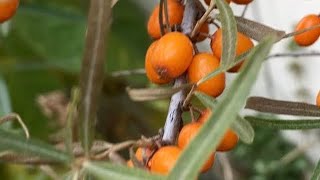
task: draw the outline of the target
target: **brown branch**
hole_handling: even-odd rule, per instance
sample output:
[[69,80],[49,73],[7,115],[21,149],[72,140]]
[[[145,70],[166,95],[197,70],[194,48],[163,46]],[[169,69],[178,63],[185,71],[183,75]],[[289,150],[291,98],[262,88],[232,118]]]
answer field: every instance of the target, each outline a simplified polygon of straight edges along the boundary
[[313,51],[315,52],[310,52],[294,53],[281,53],[273,54],[268,56],[267,59],[275,58],[288,57],[307,57],[320,56],[320,52],[317,52]]
[[[187,92],[185,90],[181,90],[173,95],[171,99],[165,125],[164,128],[164,133],[162,139],[162,141],[166,144],[174,144],[176,140],[179,131],[182,125],[182,117],[181,119],[182,113],[182,105],[186,97]],[[183,19],[181,27],[184,34],[188,35],[192,32],[196,20],[197,10],[194,0],[187,0]],[[186,76],[187,75],[183,74],[175,80],[174,87],[178,87],[186,83]]]

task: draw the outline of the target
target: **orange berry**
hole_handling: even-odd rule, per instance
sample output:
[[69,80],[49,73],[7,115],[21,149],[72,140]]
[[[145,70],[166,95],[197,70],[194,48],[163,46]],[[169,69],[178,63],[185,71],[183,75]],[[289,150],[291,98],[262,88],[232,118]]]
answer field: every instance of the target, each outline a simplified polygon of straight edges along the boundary
[[134,166],[132,160],[128,160],[127,162],[127,166],[131,168],[135,167]]
[[[313,44],[318,38],[320,34],[320,27],[315,29],[314,29],[295,36],[294,37],[295,42],[299,45],[302,46],[308,46]],[[311,26],[319,25],[320,23],[320,17],[314,14],[310,14],[302,18],[297,25],[295,29],[295,31],[298,31],[303,29],[313,27]]]
[[209,25],[208,23],[204,23],[199,30],[199,34],[196,39],[197,42],[200,42],[206,39],[207,37],[208,32],[209,34]]
[[169,173],[170,171],[174,166],[177,160],[181,153],[181,149],[176,146],[165,146],[158,149],[158,150],[153,156],[149,162],[150,162],[150,168],[151,172],[153,172],[165,175]]
[[[143,148],[139,147],[136,151],[135,155],[136,159],[142,163],[143,163],[143,159],[145,158],[147,159],[151,156],[152,152],[151,150],[147,148]],[[128,160],[127,162],[127,166],[130,167],[134,167],[134,165],[132,161],[133,160]]]
[[[168,0],[167,4],[168,12],[168,17],[170,26],[181,24],[183,17],[184,7],[180,2],[173,0]],[[149,18],[147,26],[148,33],[152,38],[157,39],[161,37],[161,34],[159,20],[159,15],[160,7],[161,6],[157,5],[152,12],[151,16]],[[163,24],[166,24],[166,19],[164,13],[163,14]]]
[[217,146],[217,151],[228,151],[234,148],[237,144],[239,138],[238,137],[236,133],[235,133],[230,129],[228,129],[220,143],[218,147]]
[[[198,122],[194,122],[183,126],[183,127],[180,132],[178,138],[178,147],[182,149],[188,145],[189,143],[198,132],[202,125],[202,123]],[[209,170],[212,166],[214,163],[214,161],[215,153],[213,153],[202,167],[201,172],[205,172]]]
[[[218,68],[220,64],[219,59],[211,54],[207,53],[200,53],[196,55],[195,55],[188,69],[188,75],[189,81],[193,83],[197,83],[199,80]],[[197,90],[201,91],[211,96],[216,97],[220,95],[223,91],[225,88],[225,74],[221,73],[212,78],[198,86]]]
[[253,0],[232,0],[234,3],[244,5],[251,3]]
[[209,117],[212,113],[212,111],[208,108],[206,109],[203,111],[202,111],[200,116],[197,121],[197,122],[204,123],[208,120]]
[[14,16],[15,13],[19,5],[19,0],[0,0],[0,23],[4,22],[4,21],[8,20],[13,16]]
[[[208,5],[210,5],[211,0],[205,0],[205,3]],[[230,4],[231,0],[226,0],[227,3]]]
[[[239,32],[237,33],[236,52],[236,56],[240,55],[246,52],[251,49],[254,45],[250,38]],[[214,55],[221,59],[222,53],[222,32],[221,28],[217,30],[212,37],[211,42],[211,48]],[[237,72],[241,66],[242,62],[241,62],[232,68],[228,70],[230,71],[228,72]]]
[[145,65],[146,75],[151,82],[158,84],[164,84],[168,83],[173,79],[167,78],[162,78],[158,75],[154,69],[151,64],[151,58],[153,55],[153,53],[158,41],[154,41],[149,47],[146,54],[145,61]]
[[317,96],[316,105],[320,107],[320,91],[319,91]]
[[163,36],[158,42],[154,50],[151,58],[151,62],[152,66],[157,74],[159,75],[161,79],[173,79],[179,76],[185,72],[189,66],[192,60],[193,54],[193,46],[191,42],[188,37],[183,34],[179,32],[170,32]]

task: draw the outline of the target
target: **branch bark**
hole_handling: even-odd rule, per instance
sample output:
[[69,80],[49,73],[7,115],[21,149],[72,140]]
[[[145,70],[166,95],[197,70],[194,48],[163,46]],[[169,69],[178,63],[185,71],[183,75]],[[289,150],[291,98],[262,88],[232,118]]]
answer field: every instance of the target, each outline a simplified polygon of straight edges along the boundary
[[[178,133],[182,125],[182,106],[188,92],[184,89],[174,94],[171,98],[171,99],[164,129],[164,133],[162,139],[162,141],[166,144],[174,144],[176,141]],[[186,35],[190,36],[194,27],[196,20],[197,11],[196,4],[194,0],[187,0],[186,2],[184,15],[183,20],[181,25],[182,31]],[[187,82],[185,73],[175,80],[174,87],[178,87],[186,83]]]

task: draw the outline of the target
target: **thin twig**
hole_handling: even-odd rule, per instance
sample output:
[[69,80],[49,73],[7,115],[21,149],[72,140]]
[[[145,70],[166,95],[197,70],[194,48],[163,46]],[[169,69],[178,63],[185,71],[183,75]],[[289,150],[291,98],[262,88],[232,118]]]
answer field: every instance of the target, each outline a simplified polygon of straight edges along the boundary
[[295,32],[288,33],[281,38],[283,39],[287,38],[301,34],[305,32],[310,31],[317,28],[320,28],[320,24],[314,26],[312,26],[308,28],[303,29],[298,31],[293,31]]
[[162,0],[165,2],[163,4],[164,8],[164,12],[166,24],[165,22],[166,26],[166,28],[167,32],[171,32],[171,26],[169,21],[168,8],[168,2],[167,1],[169,0]]
[[[167,144],[174,144],[176,140],[179,131],[182,125],[182,117],[181,119],[182,113],[182,105],[187,93],[185,90],[181,90],[173,95],[171,99],[167,116],[164,128],[164,133],[162,139],[163,142]],[[182,23],[181,27],[184,34],[189,35],[194,27],[194,24],[196,20],[197,10],[194,0],[187,0],[185,7],[185,9]],[[186,76],[187,75],[183,74],[175,80],[174,87],[176,87],[181,86],[181,85],[186,83]]]
[[248,5],[245,5],[245,6],[242,12],[241,17],[244,17],[247,11],[248,7]]
[[320,52],[315,52],[315,51],[313,52],[307,52],[291,53],[279,53],[273,54],[268,56],[267,59],[275,58],[288,57],[305,57],[320,56]]
[[41,165],[40,164],[39,169],[46,174],[51,178],[54,180],[58,180],[61,179],[58,175],[50,166],[46,165]]
[[212,0],[210,3],[209,7],[208,8],[201,18],[197,22],[191,33],[190,37],[193,38],[195,36],[202,26],[203,23],[205,23],[212,10],[215,8],[215,3],[213,2],[216,2]]
[[233,175],[231,165],[228,158],[226,154],[219,154],[219,157],[222,168],[223,173],[224,177],[225,180],[233,180]]
[[279,161],[282,165],[287,165],[291,162],[297,158],[306,151],[316,144],[317,141],[310,141],[312,142],[308,142],[297,147],[282,157]]
[[126,76],[137,75],[144,75],[146,72],[144,68],[140,68],[142,69],[125,70],[117,71],[111,73],[111,76],[114,77]]
[[30,135],[29,134],[28,128],[27,127],[21,118],[17,113],[11,113],[5,116],[0,118],[0,124],[4,123],[8,121],[15,120],[17,120],[23,129],[27,139],[29,139]]

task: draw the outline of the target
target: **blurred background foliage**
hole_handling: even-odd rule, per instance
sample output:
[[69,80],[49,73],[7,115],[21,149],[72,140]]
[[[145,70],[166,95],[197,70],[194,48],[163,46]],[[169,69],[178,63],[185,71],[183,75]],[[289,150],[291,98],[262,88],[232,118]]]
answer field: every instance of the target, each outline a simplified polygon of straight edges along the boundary
[[[59,130],[59,122],[55,119],[49,118],[44,115],[36,101],[38,96],[57,90],[62,90],[68,97],[71,87],[76,86],[82,58],[86,28],[86,15],[88,7],[88,1],[62,0],[51,1],[33,0],[21,0],[18,12],[12,20],[0,26],[0,112],[2,116],[12,111],[19,113],[26,123],[33,137],[48,140],[50,135]],[[163,126],[166,115],[168,100],[154,102],[140,103],[134,102],[129,99],[125,90],[126,86],[137,87],[150,86],[145,76],[132,76],[117,78],[111,76],[111,72],[121,70],[143,68],[145,51],[152,40],[147,36],[146,28],[147,14],[132,0],[122,0],[113,8],[113,21],[107,44],[106,55],[106,72],[97,127],[99,133],[98,137],[112,142],[116,142],[138,138],[142,135],[150,136],[156,134],[159,128]],[[277,131],[257,129],[254,144],[250,146],[240,144],[238,148],[230,153],[231,160],[235,173],[235,179],[304,179],[304,169],[308,169],[310,165],[305,158],[301,157],[278,169],[272,167],[276,161],[294,148],[282,139]],[[2,164],[0,169],[1,177],[5,179],[49,179],[46,175],[34,168],[30,167],[25,168],[17,165],[6,165]],[[219,171],[218,166],[211,172],[202,175],[203,179],[221,178],[221,172],[214,175],[211,174]],[[265,172],[265,167],[271,169]]]

